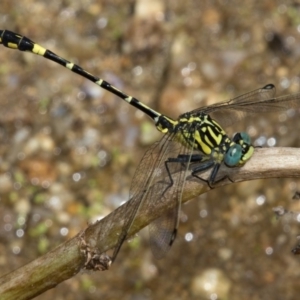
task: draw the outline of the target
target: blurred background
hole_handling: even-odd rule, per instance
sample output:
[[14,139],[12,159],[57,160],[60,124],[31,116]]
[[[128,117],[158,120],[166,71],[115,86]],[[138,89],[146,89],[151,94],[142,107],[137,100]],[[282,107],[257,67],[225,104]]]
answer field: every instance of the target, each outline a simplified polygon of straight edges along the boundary
[[[1,1],[0,16],[0,28],[11,30],[26,36],[63,57],[78,63],[87,70],[170,117],[176,118],[180,114],[202,106],[229,99],[269,83],[276,84],[278,95],[300,92],[300,3],[296,1],[177,1],[147,0],[125,1],[118,0],[52,1],[6,1]],[[10,272],[37,258],[73,236],[91,222],[108,214],[128,199],[131,178],[145,150],[162,136],[147,117],[121,100],[60,66],[41,57],[1,47],[0,55],[0,276]],[[153,258],[148,247],[148,233],[145,229],[134,239],[125,243],[115,264],[106,272],[83,272],[35,299],[129,299],[295,299],[299,294],[300,258],[290,252],[298,244],[300,202],[292,197],[300,186],[300,181],[295,179],[269,179],[241,183],[214,190],[183,206],[178,238],[165,259],[157,261]],[[299,111],[291,110],[284,113],[259,116],[235,124],[228,132],[247,131],[257,146],[269,147],[276,146],[300,147]],[[281,205],[289,212],[278,219],[272,210]]]

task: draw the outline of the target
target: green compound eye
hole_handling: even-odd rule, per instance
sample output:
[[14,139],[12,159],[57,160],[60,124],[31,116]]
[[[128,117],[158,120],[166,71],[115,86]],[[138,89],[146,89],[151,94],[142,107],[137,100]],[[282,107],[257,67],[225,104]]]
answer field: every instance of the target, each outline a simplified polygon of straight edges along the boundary
[[250,145],[251,144],[251,140],[249,135],[245,132],[240,132],[236,133],[233,137],[233,141],[236,143],[241,145],[244,144]]
[[228,150],[225,155],[224,162],[228,167],[233,167],[238,165],[242,156],[242,149],[241,145],[237,144],[233,144]]

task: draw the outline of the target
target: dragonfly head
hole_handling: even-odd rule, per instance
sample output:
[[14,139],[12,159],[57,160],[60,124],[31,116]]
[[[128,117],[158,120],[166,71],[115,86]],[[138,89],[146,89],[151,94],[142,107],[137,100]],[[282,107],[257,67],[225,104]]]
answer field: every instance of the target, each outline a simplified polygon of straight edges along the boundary
[[254,147],[251,144],[251,140],[248,134],[244,132],[240,132],[235,134],[232,140],[233,142],[228,149],[225,155],[224,161],[227,166],[230,167],[238,166],[243,165],[246,161],[250,159],[254,151]]

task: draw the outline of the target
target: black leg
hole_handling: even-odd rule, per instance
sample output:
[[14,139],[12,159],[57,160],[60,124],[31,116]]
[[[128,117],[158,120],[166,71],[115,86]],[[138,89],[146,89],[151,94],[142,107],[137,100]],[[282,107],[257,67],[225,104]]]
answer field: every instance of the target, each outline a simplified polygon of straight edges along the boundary
[[203,160],[203,155],[197,154],[189,155],[181,154],[174,158],[167,158],[169,159],[165,161],[165,165],[168,175],[170,179],[170,183],[166,188],[162,195],[163,196],[168,189],[172,186],[174,182],[173,181],[172,175],[169,168],[168,164],[171,163],[181,163],[184,167],[186,163],[190,163],[201,162],[202,158]]

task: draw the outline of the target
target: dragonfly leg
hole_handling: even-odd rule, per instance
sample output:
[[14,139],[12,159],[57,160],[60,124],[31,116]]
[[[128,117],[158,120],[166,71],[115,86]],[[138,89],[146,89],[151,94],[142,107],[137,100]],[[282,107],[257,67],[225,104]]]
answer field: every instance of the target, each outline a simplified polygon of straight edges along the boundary
[[[210,188],[213,189],[216,184],[223,181],[224,180],[228,179],[230,182],[234,183],[234,181],[227,175],[224,176],[216,180],[216,177],[221,164],[212,162],[209,163],[211,164],[202,165],[193,169],[192,172],[192,176],[193,176],[206,183],[207,183]],[[204,179],[199,176],[198,175],[198,174],[207,170],[212,167],[213,167],[213,169],[209,179]],[[213,166],[214,164],[214,168]]]
[[[216,183],[215,179],[220,166],[220,164],[216,164],[214,161],[210,160],[209,160],[192,169],[192,176],[193,176],[206,183],[212,189],[213,189],[213,185]],[[208,179],[204,179],[197,174],[199,174],[211,168],[213,168],[212,172],[209,178]]]
[[[204,156],[199,154],[187,155],[182,154],[177,156],[177,158],[169,158],[166,162],[166,167],[168,171],[168,175],[172,181],[171,174],[167,166],[168,163],[172,162],[181,163],[184,167],[188,163],[198,163],[202,162],[199,166],[192,168],[192,176],[193,176],[204,182],[208,184],[210,188],[213,188],[213,185],[220,181],[215,181],[216,176],[219,169],[220,164],[216,164],[214,161],[210,160],[204,161],[203,160]],[[201,173],[213,167],[214,165],[214,168],[208,180],[204,179],[197,174]],[[220,179],[223,180],[223,178]]]
[[184,166],[185,168],[187,163],[192,163],[201,161],[203,159],[203,155],[198,154],[188,155],[180,154],[175,158],[167,158],[169,159],[165,161],[165,165],[170,181],[169,185],[165,188],[165,190],[162,195],[163,196],[168,189],[173,186],[174,182],[172,176],[169,166],[170,163],[178,163],[182,164],[183,168]]

